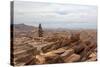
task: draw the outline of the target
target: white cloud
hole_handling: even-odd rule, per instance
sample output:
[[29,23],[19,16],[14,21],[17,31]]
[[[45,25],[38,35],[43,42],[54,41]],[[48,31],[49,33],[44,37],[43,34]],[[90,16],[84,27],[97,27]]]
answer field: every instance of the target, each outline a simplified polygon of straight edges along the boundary
[[[34,2],[36,3],[31,2],[15,1],[15,3],[14,8],[15,6],[14,13],[14,23],[23,23],[28,24],[35,25],[39,23],[46,24],[44,25],[52,24],[48,26],[45,27],[53,27],[54,23],[57,25],[58,23],[58,27],[61,25],[65,25],[71,23],[71,24],[74,23],[80,23],[82,26],[82,23],[86,23],[87,24],[88,22],[88,25],[91,25],[91,23],[95,25],[93,26],[96,27],[97,17],[97,7],[95,6],[90,6],[76,5],[66,4],[62,4],[46,3],[40,3]],[[62,26],[65,27],[67,26]]]

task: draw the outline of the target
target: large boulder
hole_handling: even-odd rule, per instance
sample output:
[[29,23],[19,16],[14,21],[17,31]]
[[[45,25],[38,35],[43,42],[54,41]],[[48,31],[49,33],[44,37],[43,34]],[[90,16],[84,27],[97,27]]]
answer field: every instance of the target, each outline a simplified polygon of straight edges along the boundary
[[80,60],[80,55],[76,54],[73,54],[71,55],[68,57],[67,55],[65,59],[64,57],[64,62],[68,63],[72,62],[76,62]]
[[25,44],[20,44],[18,47],[17,45],[15,49],[14,47],[14,53],[13,51],[14,59],[14,64],[17,65],[25,65],[27,62],[32,60],[34,55],[38,54],[37,48],[34,47],[30,44],[29,44],[23,43]]

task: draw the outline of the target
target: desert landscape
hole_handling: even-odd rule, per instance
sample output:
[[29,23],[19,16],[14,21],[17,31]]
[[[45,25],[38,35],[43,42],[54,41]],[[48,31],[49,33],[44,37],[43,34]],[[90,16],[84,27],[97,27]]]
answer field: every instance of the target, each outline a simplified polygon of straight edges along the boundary
[[93,5],[70,4],[60,3],[39,2],[23,1],[14,1],[11,14],[11,60],[11,65],[16,66],[36,65],[49,64],[71,63],[82,62],[90,62],[99,60],[97,58],[97,26],[98,10],[97,6]]
[[13,57],[10,57],[14,60],[13,61],[12,63],[16,66],[29,65],[46,64],[64,63],[80,62],[84,62],[95,61],[97,60],[97,30],[95,29],[74,29],[76,30],[68,29],[60,29],[62,28],[56,29],[46,29],[42,28],[42,24],[38,24],[40,25],[38,27],[26,25],[24,24],[14,24],[12,33],[13,31],[13,39],[12,43],[13,47],[13,53],[12,51]]

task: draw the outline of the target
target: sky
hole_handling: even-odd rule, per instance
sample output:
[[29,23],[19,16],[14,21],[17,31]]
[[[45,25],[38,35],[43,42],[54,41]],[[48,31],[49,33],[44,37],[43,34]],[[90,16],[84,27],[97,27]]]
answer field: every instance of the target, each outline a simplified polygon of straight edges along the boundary
[[15,1],[14,4],[14,23],[17,24],[21,24],[23,23],[27,25],[38,26],[40,22],[42,25],[42,27],[47,28],[65,28],[78,29],[82,28],[87,29],[96,29],[97,27],[97,8],[96,6],[84,5],[69,4],[65,4],[51,3],[35,2],[28,1],[30,2],[22,1]]

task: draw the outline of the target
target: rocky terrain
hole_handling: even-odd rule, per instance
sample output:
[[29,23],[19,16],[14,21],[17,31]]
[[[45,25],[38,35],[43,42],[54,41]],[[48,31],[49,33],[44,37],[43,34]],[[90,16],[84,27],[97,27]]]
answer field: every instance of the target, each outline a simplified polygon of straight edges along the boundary
[[[12,47],[14,50],[13,54],[14,56],[13,60],[14,60],[13,62],[15,66],[19,65],[23,66],[21,65],[29,65],[46,64],[63,63],[80,62],[92,61],[96,61],[97,59],[97,31],[95,30],[73,30],[57,31],[56,29],[56,32],[52,31],[45,31],[44,29],[44,32],[43,37],[38,37],[37,34],[37,30],[38,28],[29,26],[31,27],[26,26],[23,24],[22,23],[21,28],[16,26],[14,29],[14,34],[13,47]],[[26,29],[27,28],[29,29]]]

